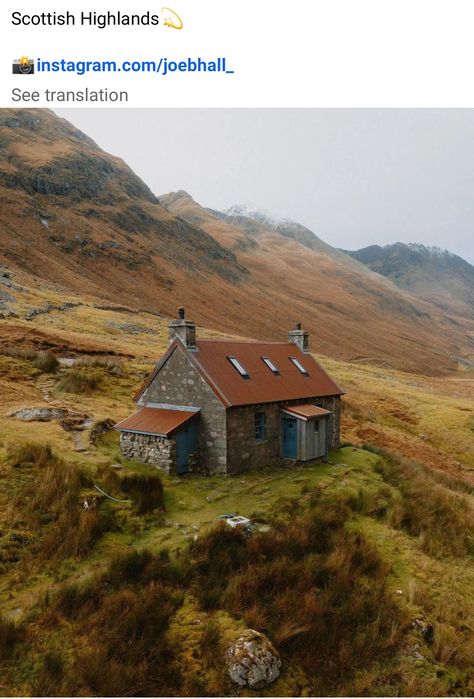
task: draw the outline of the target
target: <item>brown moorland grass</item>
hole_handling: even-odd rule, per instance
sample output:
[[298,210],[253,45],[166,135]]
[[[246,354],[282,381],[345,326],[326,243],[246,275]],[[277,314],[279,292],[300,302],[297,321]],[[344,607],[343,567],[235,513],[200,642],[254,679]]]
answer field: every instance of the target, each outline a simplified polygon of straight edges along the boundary
[[268,634],[290,662],[300,663],[308,674],[315,679],[318,693],[330,691],[353,675],[357,668],[378,661],[396,648],[405,622],[403,614],[387,593],[386,584],[389,568],[380,558],[375,548],[359,532],[347,530],[346,525],[351,512],[343,501],[321,502],[317,494],[307,511],[275,524],[271,531],[249,537],[220,525],[196,542],[191,551],[196,567],[196,593],[205,609],[223,608],[244,619],[246,623]]
[[58,383],[57,389],[59,392],[63,392],[81,394],[88,394],[92,393],[98,389],[102,382],[102,373],[96,370],[88,370],[84,368],[73,368],[68,370]]
[[8,453],[12,467],[24,465],[32,467],[29,476],[24,482],[13,503],[14,508],[22,511],[31,531],[35,533],[33,540],[28,550],[31,556],[37,561],[54,563],[69,557],[81,557],[89,553],[97,540],[107,531],[115,527],[113,513],[105,503],[97,511],[84,511],[81,506],[81,490],[89,482],[84,472],[76,465],[69,464],[56,456],[48,444],[25,443],[10,447]]
[[421,549],[433,556],[465,556],[474,554],[474,506],[468,494],[472,491],[469,485],[462,482],[450,481],[442,474],[432,474],[423,466],[412,462],[398,455],[379,449],[372,449],[383,456],[376,467],[386,483],[395,487],[402,497],[392,499],[388,511],[388,516],[392,526],[406,530],[410,535],[418,537]]
[[36,368],[42,372],[47,373],[56,373],[59,367],[59,363],[54,353],[49,350],[41,350],[37,351],[32,349],[27,349],[20,347],[5,347],[0,350],[2,354],[13,358],[27,360]]

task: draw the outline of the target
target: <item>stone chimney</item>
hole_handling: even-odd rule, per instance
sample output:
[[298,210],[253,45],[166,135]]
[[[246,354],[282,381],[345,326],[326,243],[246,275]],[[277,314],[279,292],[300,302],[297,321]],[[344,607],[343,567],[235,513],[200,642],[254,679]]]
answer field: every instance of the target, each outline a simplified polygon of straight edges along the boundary
[[169,323],[169,344],[176,338],[179,338],[185,347],[192,349],[196,349],[196,326],[194,321],[185,319],[185,310],[183,306],[178,309],[178,318]]
[[295,329],[288,332],[288,341],[295,344],[304,352],[309,352],[309,335],[308,331],[303,331],[301,328],[301,323],[297,323]]

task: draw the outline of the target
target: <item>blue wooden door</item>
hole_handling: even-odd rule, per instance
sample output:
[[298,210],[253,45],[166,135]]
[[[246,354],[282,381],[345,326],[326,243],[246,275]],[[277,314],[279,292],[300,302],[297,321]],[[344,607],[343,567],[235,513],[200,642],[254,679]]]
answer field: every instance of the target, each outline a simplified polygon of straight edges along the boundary
[[176,434],[177,460],[177,474],[183,474],[188,472],[188,431],[186,426],[180,430]]
[[282,445],[282,454],[284,458],[288,458],[297,459],[297,420],[292,418],[285,418],[282,419],[283,426]]

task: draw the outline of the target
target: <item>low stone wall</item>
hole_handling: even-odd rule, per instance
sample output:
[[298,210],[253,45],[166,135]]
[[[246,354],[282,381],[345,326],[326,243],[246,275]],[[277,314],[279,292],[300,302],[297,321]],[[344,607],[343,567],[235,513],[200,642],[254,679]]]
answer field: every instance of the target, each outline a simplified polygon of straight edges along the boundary
[[158,467],[168,473],[174,473],[176,470],[176,440],[172,437],[169,438],[152,435],[147,435],[128,432],[120,432],[120,445],[123,456],[128,460],[134,460],[153,465]]

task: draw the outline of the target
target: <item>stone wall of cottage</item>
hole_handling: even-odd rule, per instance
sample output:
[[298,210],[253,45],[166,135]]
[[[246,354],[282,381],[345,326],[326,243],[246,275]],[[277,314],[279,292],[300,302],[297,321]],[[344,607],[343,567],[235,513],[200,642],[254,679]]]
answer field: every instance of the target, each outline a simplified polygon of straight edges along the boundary
[[[329,419],[328,432],[328,443],[329,449],[338,448],[340,444],[340,396],[280,402],[230,408],[227,411],[227,460],[228,464],[227,473],[233,474],[282,463],[281,452],[281,407],[305,403],[314,403],[334,413]],[[265,439],[261,442],[255,439],[255,412],[264,412],[266,417]]]
[[147,435],[128,432],[120,432],[120,444],[122,452],[125,458],[129,460],[134,460],[156,466],[168,473],[174,473],[176,465],[176,442],[174,437],[161,437],[154,435]]
[[193,469],[211,473],[225,473],[227,461],[226,420],[226,413],[225,409],[212,390],[194,367],[184,352],[177,347],[160,370],[139,401],[139,405],[146,405],[150,403],[162,403],[196,407],[200,407],[199,426],[199,460]]

